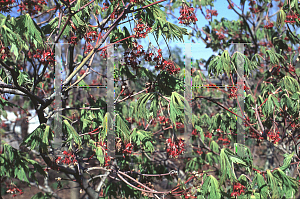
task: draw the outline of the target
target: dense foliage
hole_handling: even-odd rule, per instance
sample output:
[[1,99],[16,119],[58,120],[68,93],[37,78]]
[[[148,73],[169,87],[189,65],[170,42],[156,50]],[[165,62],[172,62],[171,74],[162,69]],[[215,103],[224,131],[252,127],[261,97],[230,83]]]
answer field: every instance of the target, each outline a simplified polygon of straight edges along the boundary
[[[187,198],[295,198],[298,191],[300,158],[299,154],[300,80],[299,56],[300,50],[298,28],[300,24],[299,2],[295,0],[253,0],[227,1],[228,9],[238,16],[238,20],[215,19],[219,12],[213,9],[215,1],[211,0],[174,1],[130,0],[114,1],[88,0],[2,0],[0,10],[0,66],[0,112],[5,118],[7,107],[14,107],[22,111],[27,121],[30,117],[27,109],[34,108],[41,125],[24,137],[19,150],[12,147],[7,143],[1,143],[0,168],[1,183],[7,186],[7,193],[13,196],[24,192],[9,181],[15,178],[34,186],[38,175],[46,177],[53,171],[66,175],[57,179],[59,188],[62,181],[73,181],[91,198],[109,198],[113,196],[125,198],[161,198],[168,196]],[[181,54],[170,48],[164,53],[159,46],[159,40],[184,42],[183,35],[188,35],[191,41],[199,40],[217,53],[206,60],[193,60],[191,74],[193,81],[191,104],[184,95],[186,70]],[[58,111],[55,107],[55,47],[54,43],[69,43],[62,48],[63,66],[61,91],[62,103],[60,119],[62,130],[60,140],[54,140],[55,136],[53,119]],[[107,80],[106,61],[111,56],[107,50],[112,43],[116,52],[123,49],[121,59],[115,59],[114,81],[115,85],[114,114],[108,113],[105,88]],[[115,157],[108,154],[108,139],[109,125],[113,120],[115,125]],[[45,187],[42,191],[32,198],[43,198],[58,197],[54,190]],[[236,121],[242,121],[244,143],[239,142],[237,132],[240,124]],[[263,149],[265,143],[267,147],[266,158],[260,158],[255,151]],[[244,43],[245,52],[236,52],[233,44]],[[149,42],[147,49],[141,44],[148,41],[149,35],[154,35],[157,44]],[[244,66],[244,80],[237,71],[241,58]],[[228,86],[212,84],[210,78],[218,79]],[[207,21],[208,25],[198,28],[198,21]],[[187,110],[193,110],[191,117],[184,117]],[[185,132],[187,124],[192,124],[192,131]],[[168,186],[162,189],[164,178],[169,181]],[[22,107],[17,105],[16,100],[25,101]],[[14,99],[8,100],[9,93],[14,95]],[[209,73],[206,77],[203,72],[204,68]],[[180,16],[173,18],[178,11]],[[266,163],[261,167],[260,160]],[[6,124],[2,120],[2,129]]]

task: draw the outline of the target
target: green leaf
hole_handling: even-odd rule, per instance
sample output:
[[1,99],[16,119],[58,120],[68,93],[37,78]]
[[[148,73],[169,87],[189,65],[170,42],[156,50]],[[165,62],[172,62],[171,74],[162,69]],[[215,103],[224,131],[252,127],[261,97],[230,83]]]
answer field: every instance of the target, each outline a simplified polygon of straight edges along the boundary
[[278,187],[278,182],[274,177],[270,170],[267,170],[267,181],[270,186],[270,187],[272,191],[272,198],[280,198],[281,192],[280,187]]
[[215,177],[211,175],[210,175],[206,177],[203,183],[202,188],[203,195],[208,196],[208,198],[212,198],[217,199],[221,198],[221,192],[218,181],[217,181]]
[[282,8],[277,14],[277,16],[276,23],[279,29],[280,29],[284,26],[285,22],[284,22],[286,19],[286,15],[284,10]]
[[264,179],[264,177],[260,174],[258,172],[253,180],[252,184],[255,185],[253,184],[257,183],[258,189],[260,193],[260,196],[263,198],[267,199],[269,194],[269,188],[267,184]]
[[[63,126],[66,130],[68,137],[66,142],[71,142],[72,140],[78,145],[79,149],[82,143],[81,139],[77,132],[76,131],[73,126],[71,126],[69,122],[67,120],[63,120]],[[71,147],[72,147],[71,143],[70,146]]]
[[99,161],[102,166],[104,164],[104,160],[105,156],[104,153],[104,149],[100,146],[96,148],[96,154],[97,158]]
[[187,119],[190,121],[192,119],[190,115],[188,115],[189,118],[186,118],[185,115],[185,111],[190,112],[191,112],[191,108],[185,98],[179,94],[175,92],[172,92],[171,98],[170,101],[170,119],[173,124],[174,124],[176,130],[176,122],[180,119],[182,123],[187,123]]
[[222,184],[224,183],[226,179],[228,179],[233,182],[237,180],[235,174],[233,170],[233,164],[228,156],[228,154],[233,154],[229,149],[225,148],[223,148],[222,150],[221,148],[220,157],[221,175],[220,183]]
[[26,146],[30,147],[31,150],[33,150],[37,147],[41,148],[41,150],[45,153],[49,152],[47,148],[50,144],[49,140],[53,140],[53,135],[52,131],[49,126],[45,124],[42,124],[36,128],[33,132],[25,137],[21,144],[21,146]]
[[276,180],[275,180],[278,184],[278,188],[276,189],[280,190],[279,193],[280,193],[279,197],[281,198],[284,196],[287,198],[294,198],[296,193],[298,190],[298,184],[297,180],[291,177],[286,175],[279,167],[278,169],[274,170],[273,175]]
[[294,154],[294,152],[291,154],[286,154],[284,155],[285,157],[283,165],[279,168],[283,171],[284,171],[290,166],[292,158],[293,158]]

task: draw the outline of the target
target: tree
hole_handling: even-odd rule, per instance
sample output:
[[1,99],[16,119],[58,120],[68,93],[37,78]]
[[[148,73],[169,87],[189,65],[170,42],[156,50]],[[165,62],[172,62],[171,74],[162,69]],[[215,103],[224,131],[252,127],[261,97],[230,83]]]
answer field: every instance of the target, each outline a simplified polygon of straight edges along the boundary
[[[212,9],[215,1],[210,0],[178,1],[142,1],[138,0],[106,1],[90,0],[75,1],[56,0],[47,2],[43,0],[19,1],[10,0],[2,3],[0,18],[1,67],[0,72],[1,110],[3,114],[8,106],[14,106],[28,113],[26,109],[7,99],[7,92],[19,96],[34,108],[39,118],[40,126],[24,138],[20,145],[28,149],[17,150],[6,143],[1,147],[1,183],[7,183],[9,179],[15,178],[33,185],[38,173],[46,177],[53,171],[57,171],[67,177],[57,177],[58,185],[65,181],[74,181],[89,198],[109,197],[143,198],[168,196],[187,198],[294,198],[298,190],[299,140],[298,131],[300,86],[299,81],[299,53],[297,29],[299,25],[299,3],[295,0],[278,1],[260,0],[242,0],[237,4],[228,0],[228,9],[237,14],[239,20],[213,19],[219,13]],[[158,40],[163,39],[167,43],[172,40],[183,41],[184,34],[195,40],[199,39],[219,54],[206,60],[193,61],[191,73],[193,79],[192,102],[184,93],[189,71],[182,66],[181,58],[175,58],[168,46],[169,59],[159,46]],[[61,96],[53,86],[59,75],[54,73],[60,65],[58,44],[68,41],[69,45],[62,47],[62,75]],[[270,148],[275,147],[273,154],[268,149],[266,168],[260,168],[255,150],[262,149],[264,142]],[[115,59],[116,67],[112,78],[107,64],[115,56],[110,51],[124,49],[122,60]],[[113,78],[117,98],[109,101],[107,92],[92,87],[106,87]],[[146,51],[140,42],[150,34],[154,36],[158,47],[151,43]],[[50,188],[45,186],[34,198],[57,196]],[[211,77],[229,82],[229,90],[210,82]],[[244,52],[233,51],[232,43],[246,43]],[[197,22],[201,18],[198,10],[208,22],[207,26],[198,29]],[[170,21],[176,8],[180,9],[180,15],[175,24]],[[155,185],[168,178],[171,187],[159,188]],[[11,186],[7,191],[15,196],[16,192],[23,193],[21,189]],[[57,131],[57,121],[52,119],[61,111],[59,122],[62,131]],[[32,152],[41,156],[42,164],[32,158]],[[242,133],[245,143],[240,143],[239,127],[243,129]],[[62,97],[61,107],[57,108],[58,101],[54,102],[57,96]],[[109,138],[113,121],[115,137]],[[17,8],[18,15],[13,17],[8,14]],[[238,72],[241,64],[246,80]],[[208,71],[208,78],[201,72],[204,68]],[[191,116],[186,115],[191,107],[193,111]],[[112,145],[115,155],[109,154]],[[155,68],[146,67],[145,61]],[[296,165],[298,173],[292,172]],[[186,67],[190,60],[186,56]],[[118,48],[110,47],[121,43]],[[124,23],[131,23],[128,29]],[[116,106],[113,111],[109,104]]]

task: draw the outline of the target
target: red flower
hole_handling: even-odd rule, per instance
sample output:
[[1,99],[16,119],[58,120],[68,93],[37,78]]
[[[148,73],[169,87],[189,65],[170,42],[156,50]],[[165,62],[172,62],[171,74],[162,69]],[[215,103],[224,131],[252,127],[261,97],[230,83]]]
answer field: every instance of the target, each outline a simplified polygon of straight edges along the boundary
[[232,191],[231,196],[236,196],[234,197],[239,196],[243,193],[245,193],[244,189],[246,188],[246,187],[239,183],[235,183],[233,186],[233,193]]
[[192,136],[193,135],[195,136],[199,134],[198,133],[195,128],[192,132]]
[[235,4],[229,4],[227,8],[229,9],[233,9],[234,5]]
[[[189,25],[191,23],[195,24],[198,19],[197,19],[195,14],[194,12],[194,8],[190,7],[187,7],[189,6],[185,3],[182,3],[182,6],[180,10],[180,17],[178,19],[180,24]],[[213,13],[217,15],[217,13],[215,12]]]

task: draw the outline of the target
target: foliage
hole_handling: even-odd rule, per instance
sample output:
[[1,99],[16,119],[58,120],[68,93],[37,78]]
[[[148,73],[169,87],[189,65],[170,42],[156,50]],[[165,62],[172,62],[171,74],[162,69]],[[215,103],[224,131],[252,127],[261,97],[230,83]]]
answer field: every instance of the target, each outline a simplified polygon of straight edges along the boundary
[[[52,170],[63,173],[76,183],[91,198],[110,197],[129,198],[148,198],[169,196],[185,198],[295,198],[298,193],[299,176],[296,179],[299,162],[299,101],[300,93],[299,36],[297,32],[300,22],[299,1],[241,0],[239,5],[228,0],[228,11],[238,16],[237,21],[222,17],[217,19],[218,11],[213,9],[216,0],[173,1],[133,0],[114,1],[86,0],[64,1],[25,0],[19,1],[7,0],[0,9],[0,66],[0,113],[6,118],[8,108],[20,109],[26,116],[25,120],[29,120],[28,103],[34,108],[40,124],[22,140],[19,151],[6,143],[1,144],[0,169],[1,184],[15,178],[30,184],[37,182],[35,174],[39,173],[46,177]],[[168,44],[172,41],[185,42],[184,35],[193,43],[198,40],[217,53],[208,59],[192,60],[191,71],[187,71],[189,58],[183,57],[178,49],[172,50]],[[62,57],[62,73],[61,92],[57,92],[56,63]],[[49,198],[54,195],[51,189],[45,189],[47,193],[39,192],[31,198]],[[191,101],[185,83],[190,72],[192,78]],[[171,188],[158,191],[155,187],[167,179]],[[9,92],[27,103],[22,107],[17,105],[16,98],[8,100]],[[257,154],[266,145],[266,159],[260,159]],[[169,58],[159,45],[160,40],[167,44]],[[233,43],[244,43],[244,52],[238,52]],[[56,44],[68,42],[59,56]],[[108,73],[114,59],[114,84]],[[142,41],[150,40],[149,34],[156,40],[144,48]],[[32,152],[40,154],[39,162],[28,157]],[[19,188],[11,187],[7,191],[15,196],[17,191],[23,193]],[[207,20],[207,24],[200,29],[196,24],[201,20]],[[62,128],[57,132],[57,116]],[[173,21],[174,13],[179,13],[180,17]],[[115,90],[102,91],[113,85]],[[57,100],[61,99],[61,107],[57,108]],[[107,51],[113,45],[114,54]],[[219,79],[223,84],[211,82]],[[121,51],[121,58],[114,55]],[[7,128],[2,120],[1,128]],[[26,148],[31,149],[25,155]]]

